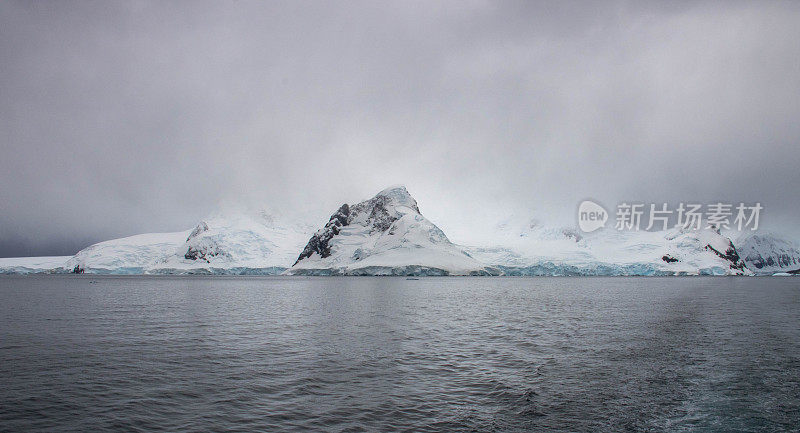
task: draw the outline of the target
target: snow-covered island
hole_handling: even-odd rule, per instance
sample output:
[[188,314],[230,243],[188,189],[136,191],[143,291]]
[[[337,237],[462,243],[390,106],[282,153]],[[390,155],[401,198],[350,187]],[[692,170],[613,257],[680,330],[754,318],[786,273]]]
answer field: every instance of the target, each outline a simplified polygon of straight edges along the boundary
[[440,228],[423,216],[416,201],[403,186],[393,186],[360,203],[340,205],[322,228],[287,220],[267,211],[218,213],[201,221],[193,228],[179,232],[142,234],[98,243],[66,257],[0,258],[0,273],[11,274],[49,273],[134,274],[323,275],[525,275],[558,276],[583,275],[792,275],[800,270],[800,247],[774,234],[755,234],[732,240],[717,230],[619,231],[610,229],[584,234],[570,228],[546,227],[531,219],[509,220],[487,230],[486,243],[464,246],[453,243]]

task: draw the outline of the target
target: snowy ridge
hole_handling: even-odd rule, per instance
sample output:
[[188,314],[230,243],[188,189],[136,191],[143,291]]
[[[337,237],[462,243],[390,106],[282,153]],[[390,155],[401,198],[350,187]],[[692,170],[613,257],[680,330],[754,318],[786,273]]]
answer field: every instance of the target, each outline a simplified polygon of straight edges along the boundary
[[749,268],[754,272],[761,274],[782,273],[800,270],[800,246],[793,242],[781,238],[771,233],[751,234],[744,236],[737,241],[740,253]]
[[291,265],[297,252],[303,244],[311,229],[300,224],[280,224],[271,214],[262,211],[257,213],[237,212],[224,215],[215,215],[199,223],[194,229],[179,232],[144,234],[102,242],[86,248],[67,261],[65,271],[78,273],[121,274],[259,274],[272,275],[281,273]]
[[199,223],[186,237],[176,250],[153,263],[148,270],[149,273],[257,274],[272,275],[281,273],[291,265],[311,230],[310,226],[280,222],[270,213],[262,212],[254,215],[244,213],[214,216]]
[[484,241],[466,248],[452,243],[445,233],[421,214],[417,202],[403,186],[391,186],[369,199],[352,205],[344,204],[333,213],[326,224],[315,232],[312,226],[281,218],[277,212],[227,210],[204,219],[191,229],[178,232],[142,234],[98,243],[81,250],[73,257],[40,257],[0,259],[0,273],[13,274],[47,273],[142,274],[362,275],[526,275],[558,276],[585,275],[748,275],[796,274],[800,267],[800,246],[774,234],[751,234],[732,241],[717,230],[620,231],[608,228],[586,234],[569,227],[547,226],[531,218],[509,218],[490,230],[481,231]]
[[751,275],[730,239],[711,229],[696,230],[673,230],[660,232],[603,230],[588,234],[581,234],[569,228],[556,228],[544,227],[533,220],[523,224],[510,225],[506,223],[498,225],[494,238],[499,244],[470,247],[470,251],[475,258],[500,269],[507,275],[549,275],[554,276],[593,275]]
[[440,229],[420,214],[417,203],[403,186],[393,186],[382,191],[372,198],[353,205],[343,204],[331,217],[328,223],[311,237],[292,268],[286,272],[290,275],[487,275],[494,272],[473,258],[463,249],[452,243]]

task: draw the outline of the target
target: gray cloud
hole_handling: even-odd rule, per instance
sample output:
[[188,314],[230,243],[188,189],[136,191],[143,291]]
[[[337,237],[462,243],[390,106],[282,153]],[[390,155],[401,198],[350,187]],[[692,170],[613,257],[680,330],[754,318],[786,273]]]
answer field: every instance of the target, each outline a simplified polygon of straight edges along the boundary
[[577,202],[590,196],[610,205],[622,200],[660,201],[762,201],[768,226],[797,236],[800,123],[800,5],[795,2],[606,3],[568,2],[167,2],[97,2],[0,2],[0,207],[0,255],[68,254],[94,241],[143,232],[185,229],[225,203],[256,203],[324,221],[340,203],[360,200],[390,184],[405,183],[427,215],[457,241],[465,241],[485,224],[510,212],[572,223]]

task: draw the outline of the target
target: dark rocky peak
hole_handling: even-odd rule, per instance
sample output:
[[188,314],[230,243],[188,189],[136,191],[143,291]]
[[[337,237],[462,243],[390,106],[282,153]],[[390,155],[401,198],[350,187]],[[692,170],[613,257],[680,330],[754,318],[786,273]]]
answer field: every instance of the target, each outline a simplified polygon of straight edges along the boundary
[[[740,257],[733,243],[728,240],[727,250],[723,252],[716,249],[710,244],[708,244],[704,248],[711,251],[721,258],[726,260],[731,263],[729,268],[742,271],[746,268],[746,264]],[[715,233],[719,233],[718,229]]]
[[333,237],[339,234],[340,228],[349,225],[351,213],[349,205],[345,203],[331,216],[328,223],[321,229],[316,232],[311,238],[299,256],[295,263],[296,264],[301,260],[317,253],[322,257],[327,257],[331,254],[329,242]]
[[396,209],[402,206],[408,207],[418,214],[419,210],[416,200],[408,192],[404,186],[393,186],[383,190],[370,199],[363,201],[351,206],[344,204],[331,216],[327,224],[313,235],[295,263],[316,253],[325,258],[331,255],[329,242],[333,237],[339,234],[341,228],[353,224],[359,224],[370,228],[370,233],[387,231],[396,220],[400,218],[403,214]]

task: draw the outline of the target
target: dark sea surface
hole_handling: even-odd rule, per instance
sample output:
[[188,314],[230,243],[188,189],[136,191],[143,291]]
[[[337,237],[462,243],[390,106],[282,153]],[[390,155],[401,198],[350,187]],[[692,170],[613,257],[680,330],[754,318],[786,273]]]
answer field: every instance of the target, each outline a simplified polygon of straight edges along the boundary
[[673,277],[669,278],[478,278],[260,277],[141,277],[31,276],[0,278],[0,431],[517,431],[641,431],[760,432],[800,431],[800,278]]

